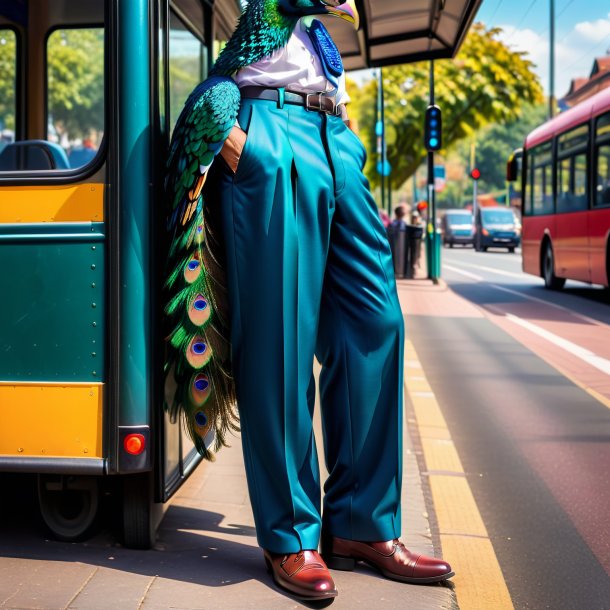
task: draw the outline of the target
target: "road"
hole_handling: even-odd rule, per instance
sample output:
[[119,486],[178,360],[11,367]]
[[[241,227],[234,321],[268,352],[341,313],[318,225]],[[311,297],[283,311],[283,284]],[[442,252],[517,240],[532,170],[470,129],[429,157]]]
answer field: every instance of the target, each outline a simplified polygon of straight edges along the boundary
[[491,251],[483,253],[457,248],[443,251],[443,277],[449,288],[469,304],[471,313],[457,315],[456,311],[431,311],[416,307],[407,316],[407,330],[445,418],[494,549],[516,609],[599,610],[610,608],[610,307],[606,291],[570,281],[562,293],[545,291],[541,279],[522,274],[520,255]]

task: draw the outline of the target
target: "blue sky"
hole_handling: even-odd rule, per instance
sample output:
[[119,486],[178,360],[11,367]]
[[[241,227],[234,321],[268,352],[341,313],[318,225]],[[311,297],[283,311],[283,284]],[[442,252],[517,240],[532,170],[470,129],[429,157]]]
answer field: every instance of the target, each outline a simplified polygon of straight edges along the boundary
[[[594,58],[608,54],[610,47],[610,0],[555,0],[556,22],[556,95],[561,98],[567,91],[572,77],[589,76]],[[484,0],[476,18],[489,26],[500,26],[504,31],[502,38],[510,46],[518,50],[527,51],[532,61],[537,64],[536,71],[541,78],[543,86],[548,90],[549,36],[549,0]]]

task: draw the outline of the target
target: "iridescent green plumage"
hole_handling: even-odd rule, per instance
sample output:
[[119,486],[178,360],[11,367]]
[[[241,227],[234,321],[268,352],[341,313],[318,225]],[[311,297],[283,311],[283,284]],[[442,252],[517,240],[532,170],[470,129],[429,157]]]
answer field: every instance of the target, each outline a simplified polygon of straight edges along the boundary
[[225,443],[226,432],[239,427],[235,407],[235,392],[231,370],[226,286],[221,263],[221,247],[208,222],[203,186],[207,172],[235,124],[240,106],[240,92],[231,76],[243,67],[258,61],[286,45],[299,18],[305,15],[324,12],[325,3],[320,0],[250,0],[233,35],[222,51],[208,78],[191,93],[174,128],[167,167],[166,194],[168,202],[168,229],[171,233],[166,282],[167,300],[166,311],[169,329],[165,367],[165,407],[174,421],[182,414],[187,431],[201,454],[211,460],[210,443],[215,436],[215,450]]

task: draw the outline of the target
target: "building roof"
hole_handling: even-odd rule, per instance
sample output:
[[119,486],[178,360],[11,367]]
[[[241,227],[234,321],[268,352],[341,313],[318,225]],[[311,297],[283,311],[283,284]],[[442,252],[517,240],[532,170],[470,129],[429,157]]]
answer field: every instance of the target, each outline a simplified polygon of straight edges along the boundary
[[483,0],[354,0],[360,14],[361,26],[357,33],[349,23],[336,19],[329,19],[325,22],[341,52],[347,70],[396,64],[429,59],[451,58],[456,54]]
[[579,78],[572,79],[568,93],[566,97],[574,93],[583,87],[589,80],[588,78],[584,77],[577,77]]
[[590,77],[592,78],[599,73],[604,72],[610,71],[610,55],[605,57],[601,57],[595,59]]
[[572,80],[569,90],[565,97],[560,100],[560,107],[573,107],[606,88],[610,87],[610,56],[603,56],[595,59],[591,73],[590,78],[577,78]]

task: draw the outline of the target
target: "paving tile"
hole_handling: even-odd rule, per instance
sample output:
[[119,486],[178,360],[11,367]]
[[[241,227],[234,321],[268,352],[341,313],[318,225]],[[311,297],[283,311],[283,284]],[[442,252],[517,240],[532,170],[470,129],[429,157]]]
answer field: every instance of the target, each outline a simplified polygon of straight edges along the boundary
[[0,582],[10,582],[12,590],[7,596],[0,600],[0,608],[7,608],[23,610],[38,609],[50,610],[66,608],[76,594],[94,574],[97,568],[93,566],[79,563],[29,559],[16,559],[0,558]]
[[93,576],[68,606],[70,610],[137,610],[141,603],[154,577],[126,572],[120,570],[105,568],[98,568]]

